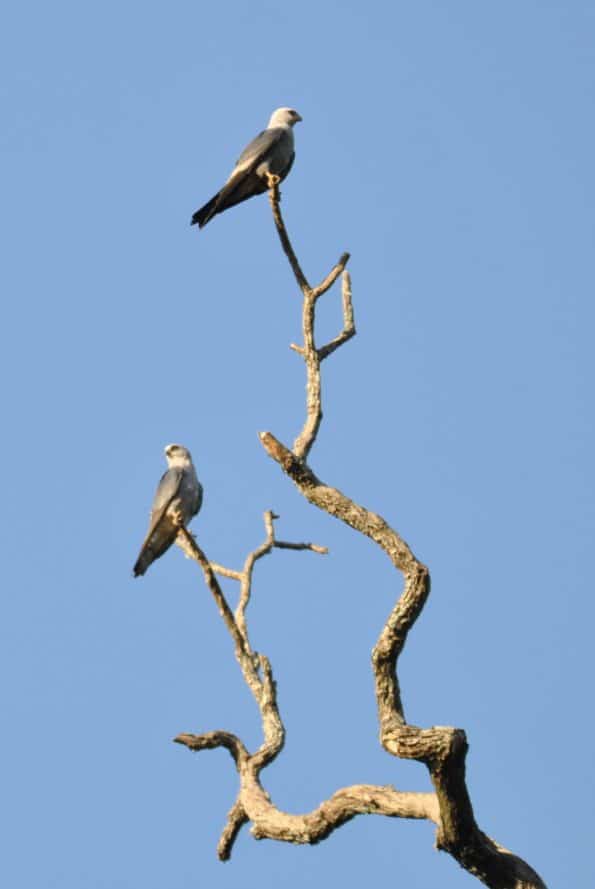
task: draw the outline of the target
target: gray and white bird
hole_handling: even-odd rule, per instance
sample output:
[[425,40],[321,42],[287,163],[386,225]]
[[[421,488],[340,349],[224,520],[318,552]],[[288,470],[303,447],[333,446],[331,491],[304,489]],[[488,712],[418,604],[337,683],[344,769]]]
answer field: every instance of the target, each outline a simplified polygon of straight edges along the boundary
[[193,214],[191,224],[197,224],[201,229],[217,214],[251,197],[262,193],[284,180],[291,168],[295,158],[293,126],[302,119],[298,112],[290,108],[282,107],[273,112],[266,129],[259,134],[243,151],[225,185],[207,204]]
[[160,480],[152,505],[149,528],[133,570],[135,577],[144,574],[153,561],[162,556],[175,540],[180,526],[186,526],[198,512],[202,504],[203,490],[198,480],[190,452],[184,446],[177,444],[169,444],[164,449],[169,467]]

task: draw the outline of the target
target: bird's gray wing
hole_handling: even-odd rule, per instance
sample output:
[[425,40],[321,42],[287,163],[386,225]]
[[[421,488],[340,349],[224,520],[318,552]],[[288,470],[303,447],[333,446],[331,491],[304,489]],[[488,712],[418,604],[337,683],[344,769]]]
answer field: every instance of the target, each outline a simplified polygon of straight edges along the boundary
[[184,474],[182,468],[170,468],[163,474],[156,491],[151,511],[150,526],[146,537],[149,538],[162,519],[168,507],[172,501],[179,493]]
[[199,511],[202,505],[203,497],[203,488],[200,482],[197,482],[192,491],[191,496],[190,512],[192,516],[195,516]]
[[283,173],[283,178],[286,178],[291,170],[292,167],[295,159],[295,152],[293,152]]
[[291,137],[284,127],[275,127],[263,131],[244,149],[227,181],[220,191],[206,204],[193,214],[191,224],[197,224],[202,228],[214,215],[251,197],[264,192],[268,187],[266,179],[260,177],[255,173],[260,164],[268,160],[279,169],[274,170],[283,179],[293,164],[294,154],[291,147]]
[[168,508],[175,499],[179,498],[184,474],[182,468],[169,468],[162,477],[157,489],[152,506],[149,529],[141,548],[139,555],[133,569],[134,577],[143,575],[154,560],[160,557],[174,541],[177,535],[177,526],[168,515]]
[[275,128],[267,129],[258,134],[245,148],[238,159],[234,170],[232,176],[240,169],[244,171],[247,169],[252,169],[265,159],[285,132],[284,128],[277,127]]

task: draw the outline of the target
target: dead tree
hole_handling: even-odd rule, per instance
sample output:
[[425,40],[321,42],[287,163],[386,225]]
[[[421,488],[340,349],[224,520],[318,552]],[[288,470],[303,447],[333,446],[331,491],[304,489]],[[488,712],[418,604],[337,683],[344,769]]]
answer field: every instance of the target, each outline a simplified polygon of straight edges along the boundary
[[[285,730],[279,710],[272,668],[267,656],[252,649],[246,614],[252,592],[255,563],[274,549],[290,548],[326,552],[325,548],[309,543],[289,543],[276,540],[273,512],[265,513],[266,540],[248,556],[242,570],[233,570],[209,561],[189,532],[182,527],[177,541],[186,554],[198,563],[232,639],[240,669],[260,711],[264,743],[252,753],[237,735],[224,731],[178,735],[174,740],[194,751],[225,747],[233,758],[239,777],[239,791],[217,847],[220,860],[229,859],[235,838],[244,824],[250,822],[253,837],[315,845],[356,815],[369,814],[431,820],[436,826],[436,847],[451,854],[460,865],[492,889],[545,889],[545,883],[527,863],[482,832],[476,823],[465,779],[466,735],[462,729],[439,726],[424,729],[405,722],[397,673],[398,660],[410,630],[421,613],[431,588],[428,568],[416,558],[408,545],[384,519],[318,478],[307,462],[322,420],[321,363],[355,334],[350,275],[345,269],[350,255],[344,253],[325,279],[316,288],[310,285],[293,250],[281,214],[278,187],[269,193],[276,228],[303,298],[302,313],[303,344],[291,347],[303,357],[306,370],[306,414],[303,427],[290,449],[269,432],[259,434],[264,449],[308,501],[369,538],[382,549],[405,583],[371,653],[381,744],[390,755],[423,763],[429,772],[435,792],[402,792],[391,786],[355,785],[339,789],[315,810],[303,815],[287,814],[275,806],[261,782],[261,771],[278,756],[284,745]],[[322,346],[315,345],[316,303],[340,277],[342,281],[343,329],[334,339]],[[238,581],[239,599],[235,612],[230,608],[217,579],[218,574]]]

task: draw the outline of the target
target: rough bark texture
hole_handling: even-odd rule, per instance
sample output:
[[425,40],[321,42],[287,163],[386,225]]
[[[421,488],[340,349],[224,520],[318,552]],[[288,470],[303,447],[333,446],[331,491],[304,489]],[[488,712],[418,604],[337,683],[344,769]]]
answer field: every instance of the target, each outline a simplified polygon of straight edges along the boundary
[[[460,865],[492,889],[546,889],[545,884],[529,865],[485,835],[477,826],[465,781],[465,762],[468,747],[464,730],[439,726],[420,728],[406,723],[397,676],[398,660],[410,630],[420,614],[430,592],[429,569],[415,557],[409,546],[382,517],[354,502],[342,492],[320,480],[306,462],[322,421],[321,362],[355,335],[351,283],[346,267],[350,255],[344,254],[325,279],[315,288],[308,283],[294,252],[281,217],[278,186],[269,192],[273,214],[280,240],[303,297],[302,319],[303,345],[291,345],[304,359],[306,371],[306,417],[291,449],[269,432],[259,434],[265,450],[308,501],[378,544],[403,578],[403,586],[372,653],[381,745],[395,757],[417,760],[428,768],[435,792],[431,793],[400,792],[391,786],[355,785],[340,789],[310,814],[292,815],[278,810],[261,784],[261,772],[283,749],[285,732],[278,706],[272,668],[266,656],[251,649],[246,614],[251,595],[254,564],[276,548],[325,552],[326,548],[308,543],[289,543],[275,540],[274,513],[265,513],[266,540],[247,557],[242,570],[233,570],[209,561],[185,527],[180,530],[177,541],[186,554],[199,564],[234,644],[236,658],[261,714],[264,743],[251,753],[237,736],[224,731],[180,735],[174,740],[194,751],[223,747],[231,753],[239,776],[239,794],[230,812],[217,849],[221,860],[229,859],[237,833],[249,821],[253,836],[297,843],[317,843],[358,814],[377,814],[391,817],[425,819],[435,823],[437,848],[450,853]],[[315,343],[316,304],[319,299],[342,277],[343,329],[332,341],[318,348]],[[240,584],[239,602],[235,614],[231,611],[215,575],[230,577]]]

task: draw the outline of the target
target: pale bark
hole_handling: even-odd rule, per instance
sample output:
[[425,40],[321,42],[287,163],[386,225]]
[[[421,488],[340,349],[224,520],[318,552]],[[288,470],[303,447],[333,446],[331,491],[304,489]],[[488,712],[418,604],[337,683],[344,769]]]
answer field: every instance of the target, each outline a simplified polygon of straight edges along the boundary
[[[310,814],[290,815],[277,808],[261,784],[261,771],[282,751],[285,735],[271,666],[266,656],[251,649],[246,612],[252,593],[253,570],[257,561],[277,548],[327,552],[323,546],[276,541],[273,512],[265,513],[266,540],[247,556],[242,570],[233,570],[209,561],[187,529],[181,528],[177,544],[199,564],[234,644],[235,654],[245,680],[259,708],[264,741],[256,752],[250,752],[239,738],[225,731],[180,735],[174,740],[194,751],[223,747],[231,753],[239,776],[239,791],[218,845],[219,858],[228,859],[240,828],[250,821],[253,836],[298,843],[317,843],[358,814],[376,814],[390,817],[425,819],[436,824],[436,847],[451,854],[460,865],[492,889],[546,889],[544,882],[528,864],[482,833],[476,823],[465,780],[466,736],[462,729],[438,726],[424,729],[406,723],[397,674],[398,659],[412,627],[422,611],[430,591],[430,573],[395,530],[381,516],[352,501],[347,495],[320,480],[306,462],[322,422],[321,362],[355,335],[351,282],[346,267],[350,255],[344,253],[325,279],[315,288],[309,284],[296,257],[281,216],[278,186],[269,192],[273,215],[281,243],[302,294],[302,322],[303,344],[291,346],[303,358],[306,370],[306,411],[303,426],[290,449],[269,432],[259,434],[263,447],[308,501],[363,534],[380,547],[403,578],[403,586],[379,636],[372,655],[381,744],[388,753],[400,758],[417,760],[428,768],[434,793],[400,792],[391,786],[355,785],[338,790]],[[333,340],[317,348],[315,341],[316,304],[341,276],[342,282],[343,328]],[[217,579],[217,573],[240,583],[239,601],[235,613],[230,609]]]

